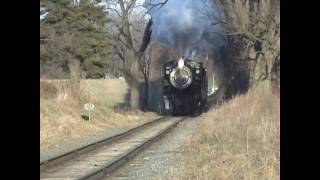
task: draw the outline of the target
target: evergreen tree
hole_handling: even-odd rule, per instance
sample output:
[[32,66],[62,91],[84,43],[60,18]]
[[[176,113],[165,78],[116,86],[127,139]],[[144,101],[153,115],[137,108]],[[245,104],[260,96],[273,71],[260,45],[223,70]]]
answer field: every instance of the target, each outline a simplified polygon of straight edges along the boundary
[[87,71],[88,75],[101,77],[104,73],[104,67],[110,62],[107,57],[107,56],[110,51],[110,43],[108,35],[106,31],[105,26],[108,20],[105,12],[102,7],[95,6],[95,4],[90,1],[82,0],[79,5],[74,5],[73,1],[69,0],[40,0],[40,6],[48,12],[49,12],[46,18],[40,22],[40,64],[48,64],[51,66],[59,67],[66,71],[70,72],[70,77],[73,79],[80,79],[80,71]]

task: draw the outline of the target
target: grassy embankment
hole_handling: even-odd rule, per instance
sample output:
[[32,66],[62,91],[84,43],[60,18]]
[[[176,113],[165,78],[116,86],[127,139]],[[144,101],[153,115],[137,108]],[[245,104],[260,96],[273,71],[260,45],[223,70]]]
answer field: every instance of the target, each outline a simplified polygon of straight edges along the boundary
[[[44,151],[50,148],[58,146],[73,139],[79,138],[96,134],[98,132],[104,131],[109,128],[134,126],[156,117],[155,113],[145,113],[119,110],[115,111],[112,107],[118,104],[125,102],[125,97],[128,90],[125,82],[117,79],[112,79],[110,80],[81,80],[80,87],[80,92],[81,98],[77,100],[72,96],[70,80],[40,80],[40,150]],[[92,122],[90,123],[81,118],[81,115],[86,115],[83,105],[88,102],[92,102],[95,106],[92,112]]]
[[250,91],[244,95],[237,96],[216,109],[211,110],[210,112],[204,115],[196,131],[191,140],[186,143],[183,148],[185,152],[184,158],[179,162],[182,174],[175,174],[169,179],[215,179],[219,180],[226,179],[236,179],[255,180],[259,179],[263,180],[268,179],[272,180],[279,179],[279,140],[280,132],[279,128],[280,108],[279,104],[280,102],[279,96],[274,95],[268,85],[265,84]]

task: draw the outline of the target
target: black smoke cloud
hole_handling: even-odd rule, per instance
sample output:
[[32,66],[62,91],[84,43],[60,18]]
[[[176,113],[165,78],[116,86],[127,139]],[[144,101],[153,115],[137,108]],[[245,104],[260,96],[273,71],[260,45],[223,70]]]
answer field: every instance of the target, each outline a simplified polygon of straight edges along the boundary
[[205,43],[208,50],[208,46],[215,45],[209,37],[212,31],[221,31],[219,25],[215,25],[214,28],[211,24],[214,22],[214,18],[217,15],[214,7],[209,0],[170,0],[162,7],[152,7],[152,5],[163,2],[165,0],[145,0],[144,7],[150,10],[150,15],[152,16],[153,22],[152,28],[153,34],[153,38],[157,41],[161,42],[175,49],[182,55],[193,58],[191,57],[198,53]]

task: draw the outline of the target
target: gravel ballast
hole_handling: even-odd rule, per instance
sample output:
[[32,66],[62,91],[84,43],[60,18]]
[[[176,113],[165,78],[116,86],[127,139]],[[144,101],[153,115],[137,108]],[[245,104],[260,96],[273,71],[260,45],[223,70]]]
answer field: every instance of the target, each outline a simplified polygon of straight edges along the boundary
[[196,118],[191,118],[179,123],[179,125],[166,134],[160,139],[156,142],[152,144],[127,163],[111,174],[106,176],[104,180],[111,179],[124,179],[128,180],[139,179],[159,179],[165,177],[171,176],[180,172],[184,170],[176,164],[179,160],[184,157],[183,150],[181,147],[186,141],[190,139],[200,119],[200,117]]

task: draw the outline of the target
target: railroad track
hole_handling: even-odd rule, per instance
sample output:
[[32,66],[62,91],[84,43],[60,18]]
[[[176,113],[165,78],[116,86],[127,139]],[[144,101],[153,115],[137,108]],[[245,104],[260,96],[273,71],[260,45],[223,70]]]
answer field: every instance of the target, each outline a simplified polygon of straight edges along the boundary
[[104,177],[118,167],[126,162],[144,148],[180,122],[186,118],[163,117],[144,124],[120,134],[111,137],[64,154],[45,161],[40,163],[40,179],[47,180],[77,179],[81,180],[84,179],[99,179]]

